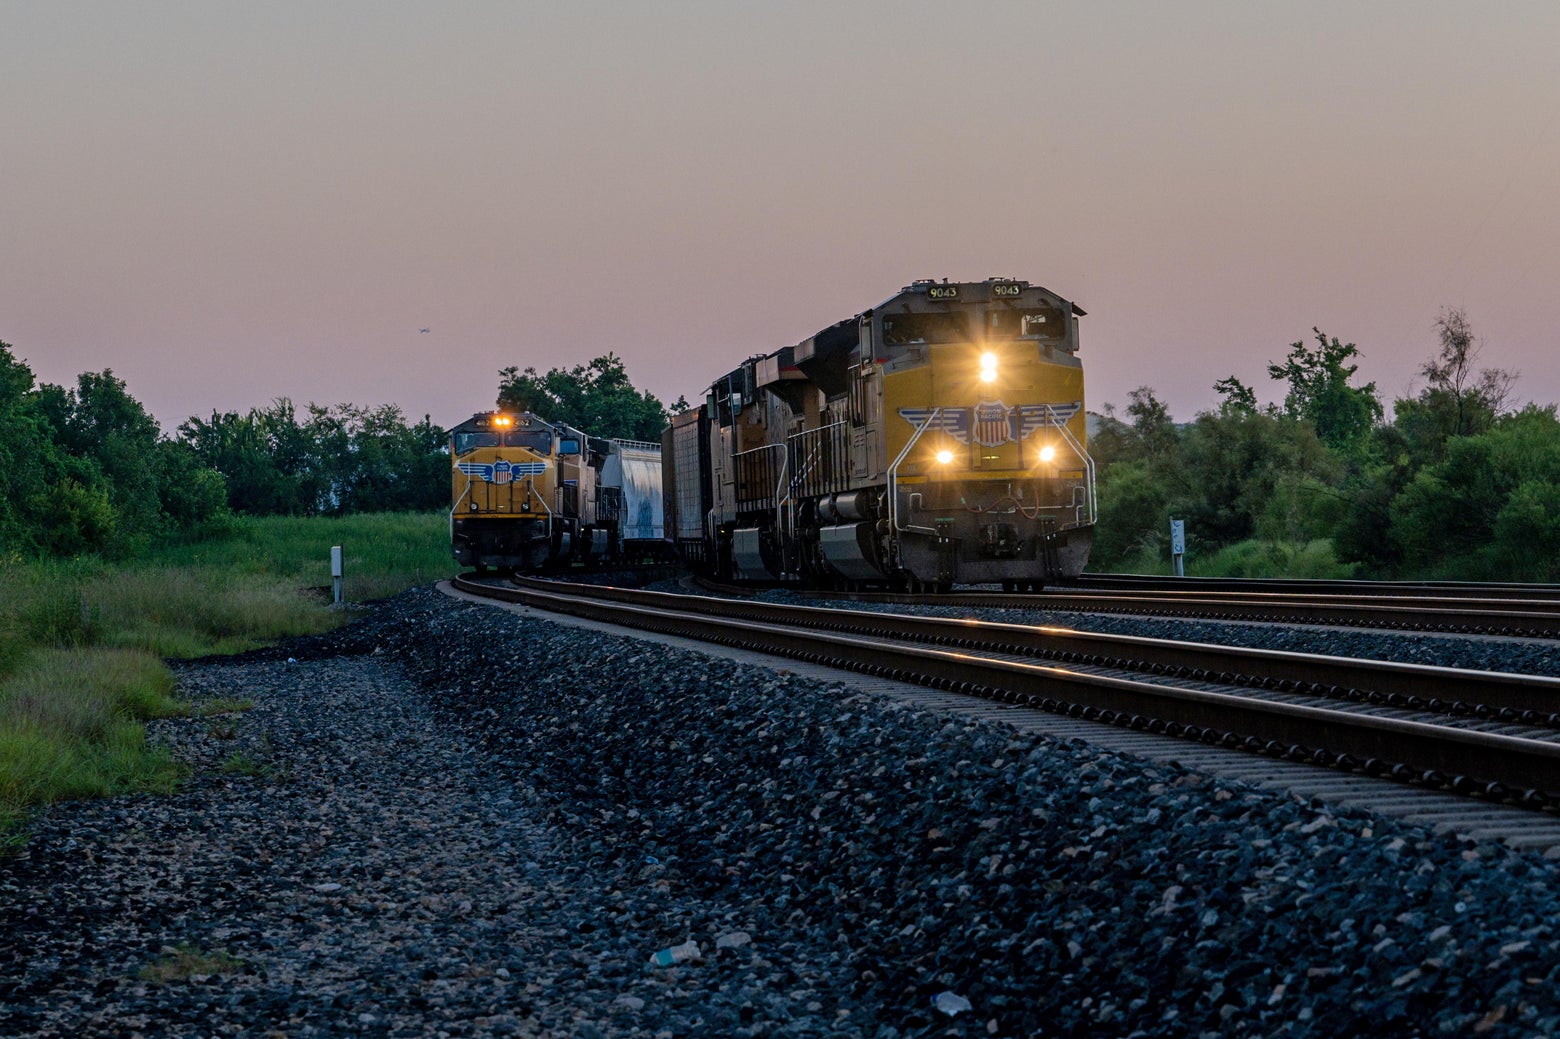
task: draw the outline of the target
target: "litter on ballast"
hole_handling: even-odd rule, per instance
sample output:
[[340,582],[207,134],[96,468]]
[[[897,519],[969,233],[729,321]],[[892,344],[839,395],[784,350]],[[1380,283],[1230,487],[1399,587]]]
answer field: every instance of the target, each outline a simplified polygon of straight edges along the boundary
[[935,1008],[951,1017],[963,1012],[969,1011],[973,1008],[969,1000],[951,991],[945,991],[935,996],[932,1002]]
[[651,966],[662,967],[669,967],[678,963],[700,959],[702,955],[696,940],[690,939],[682,944],[663,949],[653,954],[649,961]]

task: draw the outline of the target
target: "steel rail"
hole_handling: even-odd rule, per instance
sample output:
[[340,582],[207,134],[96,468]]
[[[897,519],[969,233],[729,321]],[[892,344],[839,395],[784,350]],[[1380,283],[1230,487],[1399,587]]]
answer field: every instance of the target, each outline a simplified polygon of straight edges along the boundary
[[1551,801],[1560,800],[1560,744],[1511,736],[1263,700],[1073,671],[1058,667],[827,632],[781,628],[772,623],[613,601],[570,592],[521,587],[497,588],[459,579],[454,584],[463,591],[605,622],[758,650],[1068,713],[1094,714],[1105,722],[1143,727],[1170,714],[1169,732],[1303,759],[1312,747],[1323,761],[1390,763],[1431,776],[1449,777],[1454,789],[1483,786],[1531,791]]

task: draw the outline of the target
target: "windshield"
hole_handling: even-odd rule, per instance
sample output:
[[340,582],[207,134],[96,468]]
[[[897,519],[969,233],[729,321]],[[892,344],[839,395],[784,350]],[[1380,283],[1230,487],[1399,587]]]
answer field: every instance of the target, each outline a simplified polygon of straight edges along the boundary
[[1059,341],[1065,338],[1067,326],[1061,311],[1054,307],[1039,307],[1035,308],[991,310],[987,316],[988,334],[991,338],[1014,339],[1027,339],[1045,341]]
[[967,316],[961,312],[947,313],[913,313],[885,315],[882,320],[884,342],[889,345],[903,345],[924,343],[935,344],[965,342],[970,340]]
[[539,454],[550,454],[552,443],[552,434],[546,430],[516,430],[504,433],[506,447],[522,447],[527,448]]
[[543,430],[512,430],[501,433],[493,431],[461,432],[455,435],[455,454],[462,455],[481,448],[516,447],[527,448],[539,454],[550,454],[552,440],[550,432]]

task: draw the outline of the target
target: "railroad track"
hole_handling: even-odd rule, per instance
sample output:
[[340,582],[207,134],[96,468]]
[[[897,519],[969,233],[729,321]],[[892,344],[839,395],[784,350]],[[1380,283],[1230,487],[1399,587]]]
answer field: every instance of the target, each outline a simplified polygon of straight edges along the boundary
[[746,602],[523,579],[506,588],[458,579],[460,590],[611,623],[765,652],[914,683],[940,690],[1284,760],[1327,766],[1342,772],[1553,811],[1560,803],[1560,679],[1205,645],[976,621]]
[[1058,587],[1035,593],[967,591],[933,596],[908,595],[899,593],[835,591],[812,593],[818,599],[913,605],[933,604],[974,608],[1033,609],[1294,625],[1313,625],[1560,639],[1560,599],[1462,598],[1447,596],[1376,595],[1272,592],[1144,590],[1102,588],[1083,592]]

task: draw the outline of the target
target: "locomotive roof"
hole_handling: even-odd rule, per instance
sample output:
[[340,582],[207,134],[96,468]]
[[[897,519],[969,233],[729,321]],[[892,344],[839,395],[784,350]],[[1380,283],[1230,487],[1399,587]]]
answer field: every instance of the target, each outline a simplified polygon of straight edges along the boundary
[[854,347],[858,343],[860,322],[886,307],[901,302],[919,308],[940,309],[959,304],[1000,303],[1023,303],[1026,294],[1040,294],[1059,305],[1066,305],[1074,316],[1087,316],[1083,308],[1045,288],[1020,279],[993,277],[973,282],[951,282],[947,279],[918,279],[874,307],[832,324],[796,344],[769,353],[750,356],[742,365],[715,381],[714,385],[735,383],[741,380],[745,369],[772,358],[782,367],[803,366]]
[[[1032,290],[1071,307],[1072,313],[1077,316],[1085,316],[1086,312],[1075,303],[1064,299],[1050,290],[1021,279],[1001,277],[991,277],[982,281],[970,282],[951,282],[947,279],[918,279],[875,307],[859,316],[865,316],[901,299],[921,297],[940,302],[982,303],[986,302],[1021,299],[1024,292]],[[952,289],[952,294],[938,297],[939,290],[946,292]],[[1004,295],[1001,290],[1007,290],[1010,294]]]
[[491,418],[500,415],[513,415],[519,425],[544,425],[555,429],[555,424],[532,412],[514,412],[502,409],[495,409],[488,411],[475,413],[469,418],[450,429],[451,434],[458,432],[470,432],[492,428]]

